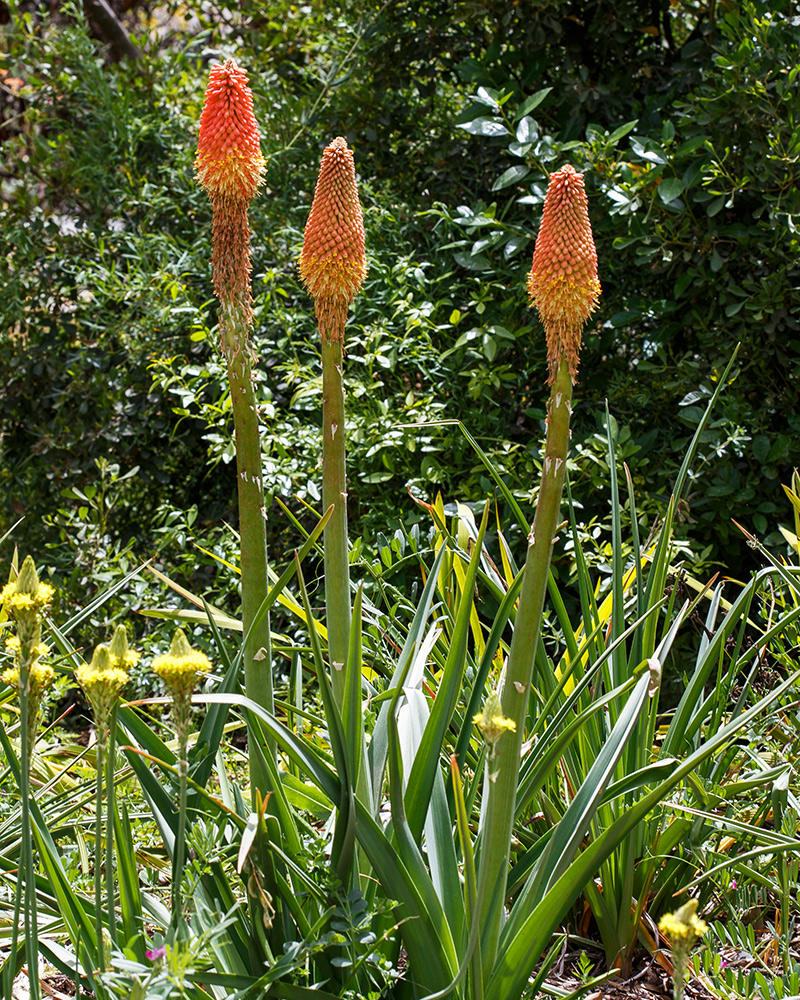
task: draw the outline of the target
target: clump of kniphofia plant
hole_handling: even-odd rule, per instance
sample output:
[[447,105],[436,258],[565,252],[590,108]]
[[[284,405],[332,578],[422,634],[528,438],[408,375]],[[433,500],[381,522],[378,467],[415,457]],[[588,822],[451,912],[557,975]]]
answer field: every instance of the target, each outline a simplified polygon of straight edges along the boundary
[[305,228],[303,248],[299,263],[300,274],[314,301],[321,334],[327,339],[343,342],[346,313],[366,277],[365,238],[362,212],[357,189],[353,154],[344,138],[338,136],[324,150],[310,214]]
[[[228,326],[238,332],[249,327],[252,317],[252,299],[250,285],[251,260],[247,207],[264,180],[265,162],[260,150],[260,138],[246,72],[231,59],[212,67],[199,127],[198,148],[195,164],[198,179],[211,200],[213,209],[212,264],[215,291],[227,316]],[[242,347],[241,337],[234,337],[230,346],[233,353]]]
[[562,360],[567,359],[573,380],[577,374],[582,330],[591,313],[595,310],[601,290],[597,269],[597,255],[588,214],[588,208],[583,177],[568,164],[551,174],[545,198],[542,222],[536,242],[531,270],[528,276],[528,290],[531,302],[538,310],[546,335],[551,383]]

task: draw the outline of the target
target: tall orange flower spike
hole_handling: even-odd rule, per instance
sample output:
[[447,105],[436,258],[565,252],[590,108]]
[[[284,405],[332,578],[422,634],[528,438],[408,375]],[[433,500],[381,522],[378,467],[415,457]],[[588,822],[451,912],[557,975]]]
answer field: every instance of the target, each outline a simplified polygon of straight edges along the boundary
[[241,346],[240,327],[248,328],[252,318],[252,301],[250,285],[251,260],[247,207],[265,178],[265,161],[261,154],[259,131],[253,111],[252,95],[245,70],[230,60],[212,67],[199,127],[198,148],[195,164],[198,179],[211,200],[213,208],[212,263],[215,290],[225,312],[229,313],[227,326],[232,338],[227,340],[223,329],[223,349],[229,354],[235,354]]
[[338,136],[324,150],[310,214],[305,228],[303,249],[299,262],[300,274],[314,301],[321,334],[327,339],[343,342],[346,313],[366,277],[365,242],[362,211],[357,189],[353,154],[344,138]]
[[212,66],[199,128],[198,149],[195,165],[198,177],[212,202],[226,199],[250,201],[256,194],[265,174],[265,162],[261,154],[259,130],[253,111],[253,101],[246,71],[229,58],[225,63]]
[[527,285],[531,302],[538,310],[546,334],[551,384],[562,360],[566,357],[573,380],[577,374],[582,330],[588,318],[596,308],[601,290],[597,269],[597,255],[588,214],[588,208],[583,177],[568,164],[551,174],[545,198],[541,227],[537,239]]

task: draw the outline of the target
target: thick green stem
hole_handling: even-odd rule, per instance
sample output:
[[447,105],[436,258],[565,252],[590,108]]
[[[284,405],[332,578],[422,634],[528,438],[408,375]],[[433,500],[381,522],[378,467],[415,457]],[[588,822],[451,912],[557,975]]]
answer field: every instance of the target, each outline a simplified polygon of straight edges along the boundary
[[342,370],[342,348],[339,340],[322,335],[323,406],[323,506],[326,511],[333,504],[333,513],[324,530],[324,556],[326,619],[332,688],[336,704],[341,708],[344,696],[345,670],[349,648],[351,613],[348,550],[347,497],[345,451],[345,418]]
[[486,825],[482,834],[480,884],[483,967],[489,975],[496,959],[505,892],[494,894],[496,885],[506,886],[522,744],[541,623],[554,535],[558,524],[568,448],[571,409],[572,381],[566,361],[562,361],[555,378],[548,403],[547,430],[540,491],[533,525],[529,536],[526,562],[502,697],[502,714],[515,722],[516,732],[507,731],[499,738],[491,764],[492,778],[488,783]]
[[[269,614],[265,615],[255,628],[251,628],[258,611],[268,592],[266,515],[264,500],[260,436],[245,315],[242,310],[223,310],[221,317],[223,347],[227,362],[235,428],[239,513],[241,582],[242,586],[242,617],[245,637],[249,634],[244,651],[245,692],[249,698],[272,714],[273,708],[272,662]],[[263,798],[268,788],[267,776],[259,762],[259,754],[250,753],[251,790],[254,798],[257,790]],[[249,725],[248,734],[251,741],[259,739],[258,733]],[[273,742],[267,740],[268,752],[275,754]]]

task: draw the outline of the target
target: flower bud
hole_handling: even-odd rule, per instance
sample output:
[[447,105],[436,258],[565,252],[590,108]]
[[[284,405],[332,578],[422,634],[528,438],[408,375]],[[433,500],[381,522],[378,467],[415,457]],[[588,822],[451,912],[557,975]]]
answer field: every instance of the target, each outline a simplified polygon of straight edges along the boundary
[[109,651],[113,665],[114,666],[126,671],[139,662],[140,658],[140,653],[130,649],[127,636],[127,630],[124,624],[120,624],[116,628],[109,647]]
[[173,692],[176,696],[190,694],[200,677],[211,669],[210,661],[205,654],[192,648],[181,629],[177,629],[174,634],[169,652],[155,658],[152,664],[153,670]]
[[305,227],[303,248],[299,263],[300,274],[314,301],[322,335],[343,342],[346,313],[366,277],[365,238],[362,212],[357,189],[353,154],[344,138],[338,136],[324,150],[310,214]]
[[516,723],[503,715],[501,701],[497,693],[493,691],[487,697],[481,712],[473,716],[473,722],[480,729],[484,739],[489,747],[493,748],[506,731],[516,731]]

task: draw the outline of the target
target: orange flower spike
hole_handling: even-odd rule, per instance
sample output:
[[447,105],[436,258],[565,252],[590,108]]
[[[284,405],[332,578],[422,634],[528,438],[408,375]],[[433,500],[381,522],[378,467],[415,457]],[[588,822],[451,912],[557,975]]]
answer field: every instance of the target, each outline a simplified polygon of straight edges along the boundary
[[353,154],[344,138],[338,136],[324,151],[310,214],[305,228],[303,249],[299,262],[300,274],[314,301],[321,332],[328,339],[343,341],[346,312],[366,277],[365,240],[362,211],[357,189]]
[[231,59],[212,66],[200,121],[197,156],[195,162],[197,177],[211,200],[213,209],[212,264],[215,291],[223,307],[236,320],[222,324],[225,356],[233,357],[242,347],[241,327],[249,327],[252,317],[250,236],[247,216],[248,206],[265,177],[265,162],[261,154],[259,131],[253,111],[253,102],[246,72]]
[[582,330],[591,313],[596,309],[601,290],[597,269],[597,256],[590,223],[583,177],[568,164],[551,174],[545,199],[541,226],[536,242],[531,270],[528,276],[528,290],[532,305],[537,308],[546,334],[551,384],[562,359],[566,357],[573,380],[577,374]]
[[253,111],[253,101],[246,71],[229,58],[225,63],[212,66],[200,121],[197,156],[195,166],[199,180],[212,202],[227,199],[248,202],[254,197],[265,176],[265,162],[261,154],[259,130]]

